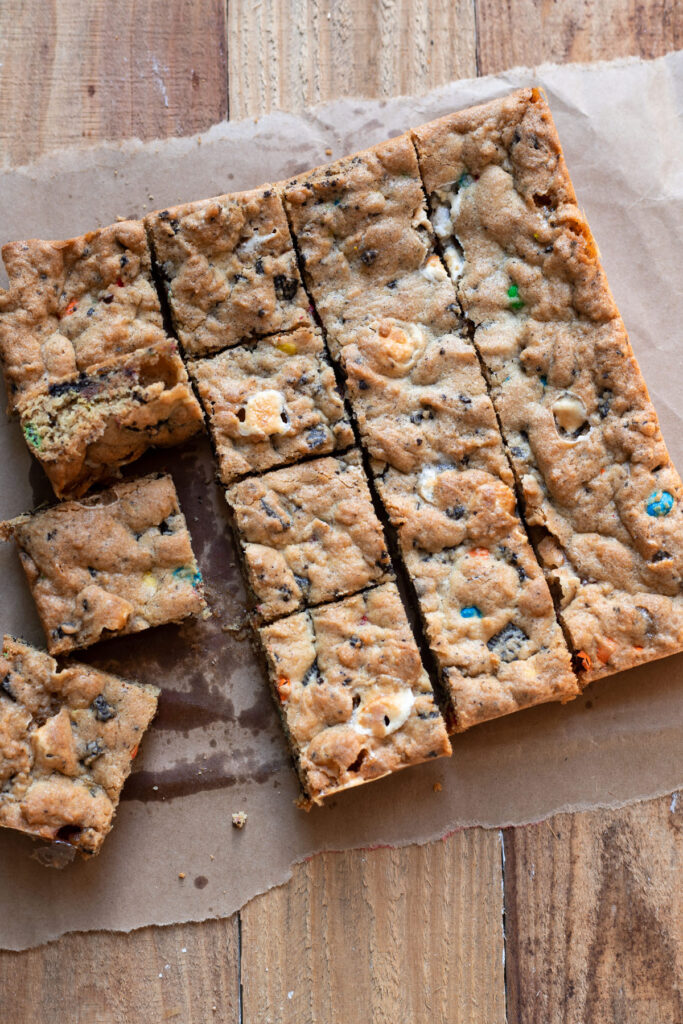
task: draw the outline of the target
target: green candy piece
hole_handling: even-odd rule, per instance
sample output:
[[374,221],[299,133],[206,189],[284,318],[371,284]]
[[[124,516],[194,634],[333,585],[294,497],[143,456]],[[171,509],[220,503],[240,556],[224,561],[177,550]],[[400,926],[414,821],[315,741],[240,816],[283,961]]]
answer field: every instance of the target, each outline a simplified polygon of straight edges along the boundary
[[23,432],[26,440],[29,445],[37,449],[40,449],[42,445],[42,441],[39,432],[33,423],[29,422],[23,426]]
[[507,294],[510,301],[510,307],[515,310],[521,309],[525,303],[519,296],[518,286],[516,284],[512,284],[508,289]]

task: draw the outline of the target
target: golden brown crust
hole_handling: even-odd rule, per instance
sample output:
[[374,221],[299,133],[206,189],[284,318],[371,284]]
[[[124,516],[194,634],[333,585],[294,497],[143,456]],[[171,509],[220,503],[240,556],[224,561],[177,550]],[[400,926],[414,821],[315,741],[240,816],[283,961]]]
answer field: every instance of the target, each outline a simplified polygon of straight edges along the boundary
[[144,228],[141,222],[126,221],[65,241],[32,240],[9,243],[1,249],[11,287],[0,295],[0,353],[11,409],[20,409],[31,393],[45,391],[49,385],[89,371],[103,362],[165,340],[158,296],[151,280],[150,257]]
[[173,482],[169,476],[152,476],[124,483],[79,502],[66,502],[16,522],[12,531],[47,639],[49,653],[56,654],[93,644],[103,637],[136,632],[198,613],[205,607],[201,579]]
[[59,498],[80,497],[95,483],[112,477],[120,467],[138,458],[151,446],[171,446],[181,443],[202,428],[203,417],[174,341],[166,339],[149,348],[136,351],[67,380],[51,384],[46,392],[23,399],[20,423],[29,449],[42,466]]
[[375,514],[370,493],[357,450],[336,458],[324,458],[250,478],[232,487],[226,495],[233,512],[247,577],[255,602],[255,612],[260,620],[266,622],[298,610],[355,593],[386,578],[391,568],[381,525]]
[[487,368],[492,393],[542,565],[557,596],[561,617],[576,654],[576,666],[585,682],[683,649],[683,550],[683,485],[668,455],[647,390],[608,287],[588,225],[578,207],[548,106],[536,90],[523,90],[503,100],[441,119],[414,132],[434,222],[465,313],[477,326],[473,339]]
[[293,246],[281,200],[273,189],[267,187],[178,206],[147,216],[146,221],[156,259],[161,270],[175,327],[186,354],[196,357],[211,353],[247,340],[312,324],[307,298],[301,282]]
[[331,366],[327,359],[321,333],[316,329],[302,328],[292,332],[265,338],[249,346],[238,346],[215,356],[193,361],[188,365],[208,417],[218,459],[221,479],[227,486],[243,475],[290,463],[308,455],[321,454],[352,444],[353,436]]
[[159,691],[154,687],[128,682],[85,665],[73,664],[59,672],[53,658],[5,635],[0,656],[0,826],[17,829],[32,836],[70,844],[87,857],[97,853],[112,824],[120,794],[145,731],[155,713]]
[[325,797],[408,766],[451,752],[444,722],[438,710],[395,584],[386,585],[317,609],[287,617],[258,631],[267,657],[271,682],[293,748],[304,790],[312,802],[321,803]]

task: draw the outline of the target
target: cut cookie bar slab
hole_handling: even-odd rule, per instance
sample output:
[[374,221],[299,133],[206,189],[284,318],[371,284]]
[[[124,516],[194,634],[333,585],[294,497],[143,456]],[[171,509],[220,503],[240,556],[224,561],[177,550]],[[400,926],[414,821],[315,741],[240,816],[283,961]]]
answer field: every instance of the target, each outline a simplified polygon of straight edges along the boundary
[[451,754],[448,738],[395,585],[386,585],[317,609],[290,616],[259,630],[267,660],[271,683],[295,757],[303,788],[309,800],[319,804],[329,795],[438,756]]
[[243,553],[243,560],[257,615],[264,621],[360,591],[386,577],[391,568],[381,525],[375,514],[370,493],[358,452],[352,451],[343,456],[318,459],[248,479],[232,487],[226,494],[233,511],[237,534]]
[[408,134],[296,178],[283,186],[284,203],[303,262],[305,281],[327,332],[332,355],[338,355],[339,333],[349,326],[388,317],[429,325],[435,331],[451,331],[458,322],[452,287],[435,249],[414,147]]
[[35,837],[69,844],[87,857],[97,853],[110,830],[120,795],[145,731],[156,712],[159,691],[154,687],[129,682],[85,665],[73,664],[60,671],[51,657],[5,635],[0,656],[0,826],[12,828]]
[[415,131],[415,136],[438,235],[444,244],[465,314],[477,325],[474,341],[487,368],[492,393],[538,553],[559,602],[560,612],[583,682],[683,649],[683,520],[681,479],[670,461],[646,387],[606,283],[589,228],[578,207],[548,107],[536,90],[522,90],[503,100],[449,116]]
[[167,339],[145,349],[141,349],[65,381],[49,385],[47,392],[23,400],[21,412],[21,424],[28,447],[46,472],[58,498],[77,497],[85,493],[94,482],[112,477],[119,467],[138,458],[151,446],[171,446],[182,442],[202,428],[203,417],[174,341]]
[[444,468],[408,475],[389,470],[376,480],[382,500],[398,533],[400,554],[414,586],[423,623],[451,705],[451,725],[456,731],[539,703],[570,700],[580,691],[562,633],[556,620],[548,586],[517,516],[513,491],[492,474],[476,469],[460,471]]
[[187,204],[150,215],[146,220],[155,256],[161,270],[176,331],[187,354],[197,356],[214,352],[245,340],[312,324],[307,297],[302,286],[290,233],[280,197],[269,187]]
[[108,360],[165,340],[158,297],[151,278],[150,257],[144,226],[140,222],[126,221],[65,241],[32,240],[4,245],[2,253],[9,277],[9,290],[0,293],[0,355],[11,409],[19,409],[33,391],[44,392],[50,384],[72,378]]
[[173,482],[169,476],[152,476],[124,483],[79,502],[67,502],[5,525],[5,532],[13,534],[47,640],[49,652],[54,654],[88,646],[108,636],[138,632],[153,626],[178,621],[205,608],[201,579]]
[[189,367],[208,417],[223,483],[228,485],[241,476],[296,461],[305,456],[325,453],[352,444],[353,435],[336,382],[333,370],[326,358],[322,336],[317,329],[302,328],[295,331],[263,339],[249,346],[239,346],[215,356],[191,362]]

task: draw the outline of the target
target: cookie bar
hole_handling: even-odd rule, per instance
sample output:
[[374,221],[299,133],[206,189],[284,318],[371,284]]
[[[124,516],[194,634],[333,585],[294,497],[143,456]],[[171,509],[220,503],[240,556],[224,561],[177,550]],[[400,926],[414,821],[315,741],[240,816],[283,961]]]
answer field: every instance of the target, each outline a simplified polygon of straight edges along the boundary
[[144,228],[141,222],[126,221],[65,241],[32,240],[7,244],[1,249],[9,278],[10,289],[0,293],[0,354],[11,410],[19,409],[32,391],[44,392],[50,384],[72,378],[108,360],[165,340],[159,300],[151,278],[150,255]]
[[332,354],[337,356],[341,342],[339,335],[352,326],[386,317],[429,325],[433,331],[451,331],[458,321],[453,292],[445,270],[435,250],[415,150],[409,135],[404,135],[296,178],[283,186],[284,202],[302,262],[305,282],[325,328]]
[[158,475],[118,484],[109,490],[77,502],[67,502],[6,524],[4,532],[13,535],[52,655],[91,645],[103,638],[135,632],[197,614],[205,607],[201,580],[184,517],[179,508],[177,495],[171,477]]
[[[477,354],[462,328],[454,288],[435,249],[433,234],[426,225],[426,202],[414,145],[408,135],[320,170],[285,187],[285,204],[304,263],[305,280],[346,378],[349,400],[371,459],[379,493],[392,526],[397,530],[399,551],[418,594],[428,639],[453,705],[454,725],[459,729],[540,701],[570,698],[578,689],[549,592],[516,510],[513,477]],[[465,495],[474,482],[498,498],[490,510],[491,555],[486,579],[508,576],[507,555],[494,554],[501,547],[529,566],[529,584],[497,592],[492,584],[480,627],[461,618],[463,588],[455,583],[471,575],[467,551],[480,545],[466,535],[469,516],[443,530],[444,509],[438,515],[425,496],[440,478]],[[505,627],[511,630],[518,620],[526,640],[503,658],[486,644]],[[384,251],[367,265],[361,255],[374,240],[385,211],[392,229]],[[405,518],[424,524],[421,538],[405,528]],[[529,601],[534,605],[533,626],[527,622]]]
[[281,200],[271,188],[221,196],[168,209],[148,216],[146,222],[155,257],[160,267],[175,328],[186,354],[196,357],[214,352],[251,338],[277,333],[312,324],[307,298],[301,282],[294,250]]
[[326,453],[353,444],[353,435],[336,382],[333,370],[326,357],[322,336],[317,329],[302,328],[263,339],[251,345],[238,346],[215,356],[190,362],[189,367],[208,418],[218,460],[221,479],[227,485],[244,475],[297,461],[304,456]]
[[59,498],[78,497],[87,491],[93,483],[113,476],[119,467],[136,459],[150,446],[170,446],[182,442],[203,427],[203,416],[174,341],[166,339],[148,348],[141,349],[65,381],[49,385],[47,392],[23,399],[20,418],[24,436],[30,451],[41,464]]
[[331,604],[284,618],[259,630],[268,665],[270,680],[294,754],[304,793],[310,801],[319,805],[325,797],[398,770],[451,752],[444,722],[436,704],[395,584],[388,584]]
[[539,703],[570,700],[580,692],[560,626],[556,621],[549,589],[516,512],[512,490],[493,474],[477,469],[461,470],[430,468],[416,475],[387,470],[376,482],[389,517],[398,530],[400,555],[413,585],[423,624],[450,704],[449,725],[456,731]]
[[549,109],[537,90],[522,90],[505,99],[446,117],[414,132],[437,233],[441,239],[464,312],[475,325],[474,341],[487,369],[493,397],[537,551],[556,596],[561,618],[583,683],[683,649],[683,520],[681,480],[669,457],[647,389],[607,285],[588,225],[578,207]]
[[112,825],[122,788],[127,778],[143,735],[155,713],[159,692],[156,687],[129,682],[86,665],[73,664],[59,671],[53,658],[5,635],[0,656],[0,825],[40,838],[68,844],[87,857],[97,853]]
[[381,525],[375,514],[370,493],[358,451],[352,451],[342,456],[318,459],[246,479],[227,491],[227,500],[232,509],[246,574],[257,614],[261,621],[269,621],[292,612],[355,593],[387,577],[391,567]]

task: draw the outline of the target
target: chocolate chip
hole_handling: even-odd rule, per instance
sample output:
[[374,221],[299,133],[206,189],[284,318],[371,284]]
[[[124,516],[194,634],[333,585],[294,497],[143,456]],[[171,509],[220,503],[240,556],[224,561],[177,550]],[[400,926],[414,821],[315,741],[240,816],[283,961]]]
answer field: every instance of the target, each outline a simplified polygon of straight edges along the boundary
[[317,426],[312,428],[308,431],[306,437],[308,446],[311,450],[317,448],[324,444],[327,439],[327,435],[325,429],[321,426]]
[[10,682],[11,673],[7,673],[0,682],[0,691],[6,695],[9,699],[15,702],[17,701],[17,699],[13,692],[11,687]]
[[90,705],[98,721],[105,722],[115,717],[116,712],[112,705],[106,700],[102,694],[99,694]]
[[284,275],[280,274],[274,276],[273,280],[276,297],[282,301],[286,300],[291,301],[296,295],[298,288],[298,281],[293,278],[288,278]]
[[264,270],[262,258],[259,257],[255,262],[255,270],[259,275],[263,275],[265,272]]
[[89,766],[99,757],[105,752],[106,748],[100,741],[99,738],[86,743],[85,754],[81,760],[85,766]]
[[462,518],[465,514],[465,508],[461,505],[457,505],[452,507],[445,510],[445,514],[451,519],[458,520]]
[[374,262],[378,255],[378,251],[374,249],[365,249],[361,254],[361,260],[365,265],[369,266]]

